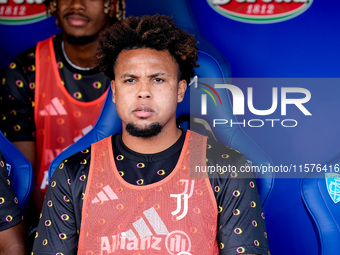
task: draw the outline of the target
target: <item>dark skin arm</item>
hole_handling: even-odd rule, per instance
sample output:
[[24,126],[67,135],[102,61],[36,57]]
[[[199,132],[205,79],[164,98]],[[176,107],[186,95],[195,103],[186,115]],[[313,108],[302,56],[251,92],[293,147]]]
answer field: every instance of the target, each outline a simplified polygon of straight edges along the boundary
[[23,222],[21,222],[13,227],[0,232],[0,254],[3,255],[25,255],[26,253],[24,234],[24,226]]
[[17,142],[13,142],[13,143],[24,155],[30,162],[33,168],[35,176],[37,173],[35,169],[36,157],[36,142],[32,141],[15,141]]

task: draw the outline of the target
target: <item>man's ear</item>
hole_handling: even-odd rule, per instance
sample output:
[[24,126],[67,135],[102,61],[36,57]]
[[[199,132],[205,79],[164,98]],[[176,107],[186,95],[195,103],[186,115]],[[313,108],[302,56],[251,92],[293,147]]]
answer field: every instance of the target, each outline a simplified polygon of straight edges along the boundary
[[113,79],[111,82],[112,96],[112,100],[115,104],[116,103],[115,90],[115,82]]
[[179,80],[178,89],[178,97],[177,102],[179,103],[183,101],[185,93],[187,88],[187,84],[186,80],[181,80],[180,82]]

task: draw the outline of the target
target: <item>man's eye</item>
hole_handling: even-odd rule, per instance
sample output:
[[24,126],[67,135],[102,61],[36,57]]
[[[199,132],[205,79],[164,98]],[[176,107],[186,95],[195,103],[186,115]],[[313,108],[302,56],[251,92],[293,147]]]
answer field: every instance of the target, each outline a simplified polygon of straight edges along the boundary
[[131,83],[135,81],[135,80],[131,78],[132,79],[128,79],[123,82],[125,83]]
[[164,80],[160,78],[155,78],[154,80],[157,82],[164,82]]

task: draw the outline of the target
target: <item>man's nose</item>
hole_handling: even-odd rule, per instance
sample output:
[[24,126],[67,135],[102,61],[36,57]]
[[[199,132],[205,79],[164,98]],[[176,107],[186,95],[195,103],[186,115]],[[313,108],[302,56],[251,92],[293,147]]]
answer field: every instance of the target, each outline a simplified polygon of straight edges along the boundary
[[70,8],[77,9],[85,9],[85,7],[84,0],[71,0],[70,3]]
[[145,99],[147,98],[151,98],[151,93],[150,88],[151,90],[151,85],[146,82],[140,82],[139,86],[138,97],[139,98]]

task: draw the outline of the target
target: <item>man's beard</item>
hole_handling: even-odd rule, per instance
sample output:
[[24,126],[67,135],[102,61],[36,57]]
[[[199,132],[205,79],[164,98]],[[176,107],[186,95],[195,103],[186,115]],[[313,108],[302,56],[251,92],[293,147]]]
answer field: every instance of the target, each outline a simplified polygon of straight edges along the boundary
[[131,135],[136,137],[147,138],[151,137],[156,136],[161,132],[162,128],[161,124],[157,122],[154,122],[149,126],[143,129],[142,129],[138,127],[134,124],[132,123],[128,123],[125,128],[127,132]]
[[78,37],[73,35],[66,34],[65,37],[66,41],[71,44],[74,45],[86,45],[86,44],[94,42],[97,39],[97,35],[83,36]]

